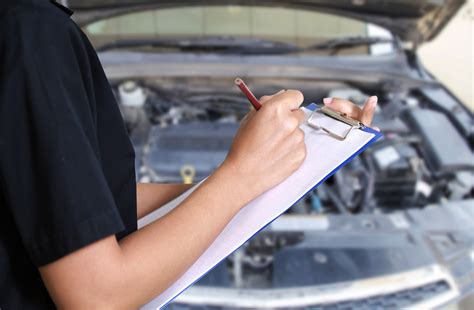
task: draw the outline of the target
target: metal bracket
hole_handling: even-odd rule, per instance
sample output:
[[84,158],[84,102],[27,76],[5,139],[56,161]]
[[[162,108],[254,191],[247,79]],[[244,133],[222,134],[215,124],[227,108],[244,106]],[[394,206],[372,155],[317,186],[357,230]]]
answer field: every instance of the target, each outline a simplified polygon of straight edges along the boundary
[[[314,129],[321,130],[325,132],[332,137],[337,139],[341,141],[344,141],[353,129],[357,129],[365,127],[365,125],[359,121],[351,118],[344,113],[337,112],[325,106],[323,106],[318,109],[313,111],[307,121],[308,125]],[[344,135],[340,135],[335,133],[330,130],[315,123],[314,118],[314,113],[320,113],[344,123],[350,126],[350,128]]]

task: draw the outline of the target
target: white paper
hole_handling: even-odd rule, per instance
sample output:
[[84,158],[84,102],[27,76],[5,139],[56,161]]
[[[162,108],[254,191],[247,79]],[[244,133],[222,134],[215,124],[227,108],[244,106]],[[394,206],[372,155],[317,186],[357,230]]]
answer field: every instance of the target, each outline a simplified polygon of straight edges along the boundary
[[[305,141],[307,148],[307,156],[301,167],[287,179],[278,185],[254,200],[238,212],[212,244],[182,277],[160,295],[143,307],[143,309],[158,309],[162,307],[195,282],[222,260],[233,252],[260,230],[288,209],[304,195],[333,171],[374,138],[374,134],[359,130],[354,130],[343,142],[329,136],[320,130],[315,130],[305,124],[301,126],[305,133]],[[193,190],[189,190],[166,207],[168,211],[180,203]],[[325,122],[324,126],[329,129],[338,129],[340,122],[329,118]],[[309,115],[312,111],[302,109]]]

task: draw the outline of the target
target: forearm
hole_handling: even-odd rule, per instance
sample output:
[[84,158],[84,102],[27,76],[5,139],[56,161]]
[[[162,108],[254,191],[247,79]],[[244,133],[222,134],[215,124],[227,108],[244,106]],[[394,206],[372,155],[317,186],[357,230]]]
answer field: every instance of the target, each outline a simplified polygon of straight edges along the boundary
[[165,204],[174,199],[193,186],[192,184],[166,184],[144,183],[137,183],[137,218],[139,219],[154,211]]
[[[107,307],[114,308],[136,308],[160,294],[183,274],[209,246],[240,208],[254,198],[239,182],[239,176],[221,169],[209,178],[191,195],[181,204],[167,215],[140,230],[133,233],[118,243],[111,237],[104,241],[100,241],[74,254],[74,258],[63,258],[50,267],[42,268],[42,275],[53,298],[58,307],[69,308]],[[70,269],[80,263],[82,273],[73,275]],[[48,276],[61,274],[61,281]],[[68,287],[68,293],[64,293],[64,287]]]
[[204,183],[186,200],[179,206],[167,215],[146,227],[124,239],[120,244],[127,269],[126,273],[130,276],[130,283],[139,283],[139,287],[135,286],[136,290],[132,306],[148,300],[157,295],[168,287],[193,264],[196,260],[209,246],[236,213],[249,199],[242,186],[235,183],[235,179],[228,179],[225,173],[218,171]]
[[[258,112],[252,111],[247,115],[235,137],[228,155],[222,167],[206,180],[200,187],[175,209],[158,220],[118,242],[113,235],[95,242],[56,261],[40,268],[41,275],[56,305],[63,308],[126,308],[136,308],[162,292],[175,281],[198,259],[237,212],[251,200],[281,182],[300,167],[306,156],[304,133],[298,126],[305,120],[305,113],[298,109],[303,100],[301,92],[288,90],[272,97],[262,98],[263,106]],[[153,206],[154,202],[144,202]]]

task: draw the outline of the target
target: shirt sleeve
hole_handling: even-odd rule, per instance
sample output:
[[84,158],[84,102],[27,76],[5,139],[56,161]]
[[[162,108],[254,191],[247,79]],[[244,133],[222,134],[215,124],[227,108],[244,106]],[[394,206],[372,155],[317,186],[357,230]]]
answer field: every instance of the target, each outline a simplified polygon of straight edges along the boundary
[[82,52],[82,33],[67,17],[58,20],[57,16],[44,16],[34,13],[21,13],[7,20],[4,31],[0,38],[0,88],[0,189],[6,201],[6,207],[12,214],[25,247],[35,265],[40,266],[50,263],[78,249],[105,237],[118,233],[125,228],[101,167],[100,149],[96,131],[95,111],[93,94],[87,93],[84,87],[89,71],[87,53]]

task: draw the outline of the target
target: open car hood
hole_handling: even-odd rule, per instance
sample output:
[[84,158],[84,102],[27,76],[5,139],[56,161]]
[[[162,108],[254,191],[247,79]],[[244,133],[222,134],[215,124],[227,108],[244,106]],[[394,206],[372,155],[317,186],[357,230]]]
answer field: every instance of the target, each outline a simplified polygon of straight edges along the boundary
[[466,0],[336,0],[287,0],[283,1],[269,0],[228,0],[224,1],[212,0],[91,0],[70,0],[64,2],[76,12],[74,19],[81,25],[101,18],[126,12],[154,7],[167,7],[193,5],[245,4],[251,5],[293,7],[330,13],[366,21],[385,27],[404,41],[410,41],[418,45],[435,37],[462,5]]

